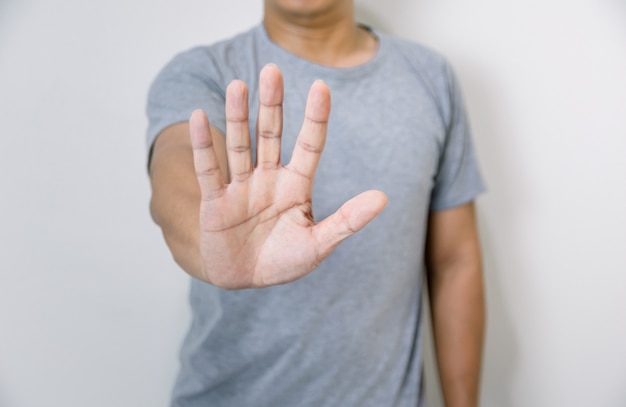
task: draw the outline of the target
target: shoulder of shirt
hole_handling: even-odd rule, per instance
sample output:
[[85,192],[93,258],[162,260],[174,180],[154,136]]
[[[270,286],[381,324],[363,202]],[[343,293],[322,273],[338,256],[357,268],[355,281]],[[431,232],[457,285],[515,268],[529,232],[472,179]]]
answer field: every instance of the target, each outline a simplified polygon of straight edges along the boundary
[[385,33],[375,32],[384,41],[386,41],[388,47],[398,56],[411,65],[427,71],[436,72],[446,72],[450,67],[448,60],[443,54],[427,46],[417,42]]
[[450,105],[452,98],[454,83],[453,76],[454,78],[453,70],[447,59],[440,53],[426,46],[416,42],[391,35],[377,32],[383,42],[384,40],[388,49],[388,56],[395,59],[393,63],[396,66],[403,66],[405,70],[411,74],[416,80],[420,81],[429,94],[433,102],[437,106],[443,122],[447,123],[450,112]]

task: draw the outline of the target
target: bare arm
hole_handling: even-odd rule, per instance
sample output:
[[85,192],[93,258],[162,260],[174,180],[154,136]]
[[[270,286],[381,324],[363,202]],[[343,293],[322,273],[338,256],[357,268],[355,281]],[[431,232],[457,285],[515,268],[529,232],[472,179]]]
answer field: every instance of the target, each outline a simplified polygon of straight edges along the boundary
[[248,93],[246,85],[240,81],[234,81],[228,86],[226,94],[226,139],[209,125],[207,117],[200,110],[193,113],[187,126],[177,125],[165,130],[159,137],[155,147],[151,169],[153,192],[151,210],[156,223],[161,226],[166,240],[178,264],[193,276],[223,288],[232,289],[259,287],[290,282],[310,273],[342,241],[362,228],[384,208],[387,198],[380,191],[367,191],[349,200],[334,214],[320,222],[313,220],[311,204],[313,180],[324,145],[330,108],[330,94],[327,86],[321,82],[313,83],[308,97],[302,126],[290,162],[284,166],[280,161],[280,144],[282,129],[283,82],[281,72],[274,66],[266,66],[261,73],[260,82],[256,166],[252,166],[248,117]]
[[426,252],[429,292],[431,307],[435,348],[444,400],[447,407],[478,407],[480,376],[485,317],[481,257],[473,203],[470,203],[456,208],[430,213]]
[[[161,228],[164,237],[176,261],[186,272],[197,278],[202,278],[199,245],[199,227],[200,191],[194,168],[192,147],[189,134],[189,123],[180,123],[171,126],[162,131],[154,144],[150,166],[152,193],[150,208],[153,219]],[[224,169],[223,181],[227,183],[228,179],[225,142],[224,137],[218,129],[211,125],[211,131],[220,167]]]

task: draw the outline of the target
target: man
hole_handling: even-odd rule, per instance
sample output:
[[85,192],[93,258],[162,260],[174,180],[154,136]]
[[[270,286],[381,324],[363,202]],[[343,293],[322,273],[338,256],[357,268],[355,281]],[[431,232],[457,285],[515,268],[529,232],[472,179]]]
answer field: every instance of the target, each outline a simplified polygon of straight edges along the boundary
[[438,365],[446,406],[477,406],[484,313],[480,253],[472,201],[482,190],[460,94],[450,68],[440,56],[417,45],[386,36],[354,23],[353,0],[265,0],[263,24],[230,40],[180,53],[158,76],[150,91],[148,143],[151,148],[152,214],[179,265],[193,277],[190,296],[194,320],[181,350],[181,370],[175,387],[172,406],[422,406],[421,304],[422,264],[426,262]]

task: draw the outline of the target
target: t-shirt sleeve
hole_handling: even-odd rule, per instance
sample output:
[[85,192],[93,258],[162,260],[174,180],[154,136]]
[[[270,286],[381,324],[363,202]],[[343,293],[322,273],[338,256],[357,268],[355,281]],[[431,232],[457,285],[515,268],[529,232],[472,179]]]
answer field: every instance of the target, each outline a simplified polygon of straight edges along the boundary
[[146,146],[149,154],[156,137],[166,128],[174,124],[187,121],[194,110],[201,109],[206,113],[212,125],[223,131],[225,120],[224,108],[225,102],[225,91],[219,71],[206,51],[200,47],[180,54],[175,57],[162,69],[153,82],[149,91],[146,111],[148,119],[148,128],[146,138]]
[[485,190],[485,185],[481,176],[474,150],[470,128],[458,82],[451,68],[446,64],[446,70],[447,93],[445,100],[447,99],[447,129],[431,196],[430,211],[436,211],[448,209],[470,202]]

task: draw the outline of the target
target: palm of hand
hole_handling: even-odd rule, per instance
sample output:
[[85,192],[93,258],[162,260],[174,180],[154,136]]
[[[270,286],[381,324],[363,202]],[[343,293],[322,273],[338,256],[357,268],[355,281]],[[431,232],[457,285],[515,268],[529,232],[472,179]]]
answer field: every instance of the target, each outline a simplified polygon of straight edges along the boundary
[[283,87],[280,71],[274,66],[268,65],[262,70],[260,80],[260,104],[257,127],[257,163],[255,167],[251,165],[249,128],[248,123],[247,88],[241,81],[234,81],[227,89],[226,102],[228,167],[231,177],[230,184],[224,184],[213,146],[207,118],[201,111],[194,112],[190,120],[190,129],[196,170],[202,198],[200,209],[200,249],[203,273],[207,281],[224,288],[238,288],[261,287],[293,281],[309,273],[343,240],[362,228],[382,210],[386,202],[384,194],[378,191],[368,191],[346,202],[336,213],[319,223],[313,219],[311,201],[313,179],[325,141],[327,120],[330,112],[330,95],[327,86],[318,80],[311,86],[303,124],[290,162],[286,167],[280,164],[280,138],[282,130],[282,109]]

